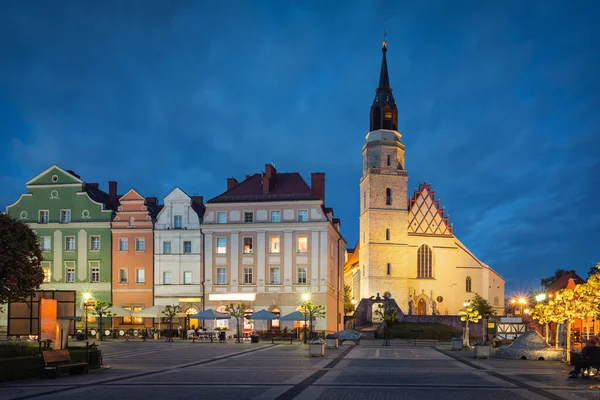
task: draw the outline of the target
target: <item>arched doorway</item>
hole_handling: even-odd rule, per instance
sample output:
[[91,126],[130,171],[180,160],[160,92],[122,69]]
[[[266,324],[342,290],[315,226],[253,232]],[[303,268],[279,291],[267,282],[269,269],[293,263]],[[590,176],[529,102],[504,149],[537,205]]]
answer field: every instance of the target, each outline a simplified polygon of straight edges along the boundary
[[417,315],[426,315],[426,303],[424,299],[422,298],[418,300],[417,307]]
[[[268,330],[279,330],[280,328],[280,323],[279,319],[275,319],[277,320],[273,320],[267,321],[267,324]],[[280,309],[276,307],[272,307],[269,311],[274,314],[280,317],[281,315]]]

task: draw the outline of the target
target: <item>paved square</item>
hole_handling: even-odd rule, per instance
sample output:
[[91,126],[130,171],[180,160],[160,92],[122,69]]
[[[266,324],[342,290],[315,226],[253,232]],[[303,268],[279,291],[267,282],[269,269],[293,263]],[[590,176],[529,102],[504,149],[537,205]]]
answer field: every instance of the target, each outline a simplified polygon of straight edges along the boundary
[[475,360],[467,353],[450,351],[446,348],[418,347],[395,340],[390,347],[382,347],[380,341],[363,341],[358,347],[348,343],[336,350],[326,350],[325,358],[310,358],[304,345],[300,344],[194,343],[183,341],[171,343],[149,341],[145,342],[105,342],[100,344],[105,365],[110,365],[110,369],[92,372],[84,376],[64,376],[54,380],[32,380],[13,382],[0,385],[0,400],[50,399],[81,398],[88,400],[117,398],[144,399],[166,398],[170,400],[197,398],[282,400],[287,399],[468,399],[600,399],[600,380],[568,380],[566,374],[570,367],[558,362],[514,360]]

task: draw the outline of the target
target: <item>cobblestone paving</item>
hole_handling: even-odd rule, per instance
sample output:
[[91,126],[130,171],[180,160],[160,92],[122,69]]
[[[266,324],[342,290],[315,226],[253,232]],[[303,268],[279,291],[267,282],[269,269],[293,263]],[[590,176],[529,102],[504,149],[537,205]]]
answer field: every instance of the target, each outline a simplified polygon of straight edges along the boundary
[[469,352],[451,352],[445,348],[422,347],[395,342],[389,347],[383,347],[380,342],[363,341],[358,347],[348,343],[339,349],[327,350],[325,358],[309,358],[304,344],[242,344],[194,343],[182,341],[172,343],[150,342],[108,342],[100,344],[105,365],[110,365],[109,369],[91,372],[84,376],[64,376],[54,380],[27,380],[0,385],[0,400],[51,399],[82,398],[86,400],[124,398],[130,400],[167,399],[171,400],[196,398],[285,400],[290,399],[437,399],[575,399],[600,400],[600,380],[566,380],[569,367],[559,362],[512,360],[475,360]]

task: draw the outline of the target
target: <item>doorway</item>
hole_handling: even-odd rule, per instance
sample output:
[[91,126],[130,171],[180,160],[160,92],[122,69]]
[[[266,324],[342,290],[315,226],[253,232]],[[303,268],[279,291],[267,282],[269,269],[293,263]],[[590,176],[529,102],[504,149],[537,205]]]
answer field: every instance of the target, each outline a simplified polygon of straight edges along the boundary
[[417,315],[426,315],[426,303],[424,299],[422,298],[418,300],[417,307]]

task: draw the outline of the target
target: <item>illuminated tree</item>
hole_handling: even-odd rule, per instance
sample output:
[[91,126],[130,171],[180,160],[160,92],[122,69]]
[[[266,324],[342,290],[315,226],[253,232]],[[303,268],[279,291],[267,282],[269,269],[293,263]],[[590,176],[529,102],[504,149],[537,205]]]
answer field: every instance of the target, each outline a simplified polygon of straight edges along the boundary
[[305,300],[300,306],[300,312],[309,320],[310,332],[310,336],[312,339],[313,325],[313,320],[317,318],[324,318],[326,314],[325,311],[325,307],[322,305],[314,304],[309,300]]
[[469,340],[469,330],[468,326],[469,322],[477,323],[483,317],[478,313],[480,312],[469,305],[464,310],[460,310],[457,314],[461,317],[461,321],[465,321],[465,332],[463,342],[466,347],[470,347]]
[[354,313],[354,304],[352,303],[351,288],[349,285],[344,285],[344,311],[345,315],[350,315]]
[[545,339],[548,344],[549,340],[549,322],[555,322],[553,316],[553,308],[550,304],[541,302],[536,304],[530,315],[531,315],[532,319],[537,320],[540,324],[545,326]]
[[172,328],[173,318],[175,317],[183,311],[179,305],[166,305],[164,310],[162,312],[164,316],[168,319],[169,325],[169,334],[167,340],[168,341],[173,341],[173,326]]
[[226,310],[230,315],[236,319],[237,327],[237,343],[241,343],[240,319],[245,316],[245,312],[249,305],[243,303],[241,304],[234,304],[232,303],[226,306]]
[[[100,341],[103,337],[103,329],[102,324],[103,322],[102,317],[105,316],[109,317],[111,314],[110,308],[112,307],[112,303],[99,299],[95,302],[94,306],[94,310],[95,314],[99,317],[99,321]],[[86,317],[87,319],[87,314]]]

